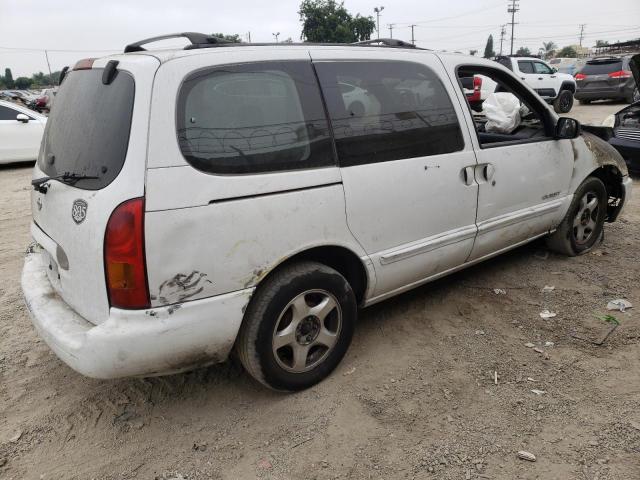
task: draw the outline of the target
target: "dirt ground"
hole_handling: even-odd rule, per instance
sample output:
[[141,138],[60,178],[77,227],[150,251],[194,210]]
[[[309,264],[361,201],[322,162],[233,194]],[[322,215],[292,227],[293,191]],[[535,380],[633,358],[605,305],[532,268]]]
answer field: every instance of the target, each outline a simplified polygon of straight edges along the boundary
[[[357,479],[524,479],[637,480],[640,476],[640,282],[640,182],[635,181],[636,195],[617,224],[607,225],[604,244],[591,254],[571,259],[548,253],[540,241],[363,311],[353,343],[344,361],[329,379],[303,393],[284,395],[271,392],[256,384],[233,362],[170,377],[100,381],[81,377],[56,358],[34,332],[22,300],[19,281],[25,247],[28,243],[30,166],[0,168],[0,473],[2,479]],[[613,325],[595,317],[607,314],[608,300],[626,297],[637,306],[624,313],[613,313],[620,324],[601,346],[595,344]],[[599,121],[622,105],[608,104],[574,108],[571,116]],[[535,464],[516,458],[519,449],[536,454]],[[545,321],[538,314],[547,308],[558,315]]]

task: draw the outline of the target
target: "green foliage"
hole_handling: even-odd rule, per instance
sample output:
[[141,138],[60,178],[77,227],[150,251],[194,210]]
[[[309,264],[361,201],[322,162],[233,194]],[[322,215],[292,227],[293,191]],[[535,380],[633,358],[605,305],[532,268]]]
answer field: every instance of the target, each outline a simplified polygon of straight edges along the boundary
[[531,56],[531,52],[529,48],[527,47],[521,47],[517,50],[516,55],[523,56]]
[[596,47],[604,47],[609,45],[609,42],[605,40],[596,40],[595,48]]
[[370,39],[375,29],[375,22],[372,17],[364,17],[359,14],[352,16],[346,9],[343,3],[338,4],[335,0],[303,0],[300,6],[299,15],[303,25],[301,37],[305,41],[317,43],[349,43]]
[[595,317],[602,321],[606,323],[609,323],[617,326],[621,325],[619,321],[615,316],[607,314],[605,315],[595,315]]
[[15,81],[15,88],[20,89],[28,89],[32,84],[32,79],[27,77],[18,77]]
[[212,33],[212,36],[228,41],[232,43],[242,43],[242,40],[239,34],[235,34],[231,35],[220,33]]
[[484,52],[484,58],[490,58],[495,57],[496,54],[494,50],[494,46],[493,36],[490,34],[487,41]]
[[477,54],[478,50],[473,49],[469,51],[469,53],[471,56],[475,56]]
[[577,52],[575,48],[571,46],[566,46],[561,49],[556,55],[558,57],[567,57],[572,58],[577,57]]
[[15,88],[15,85],[11,70],[10,68],[5,68],[5,74],[2,80],[6,87],[6,88],[10,89]]
[[557,46],[554,41],[551,41],[547,42],[543,42],[543,46],[544,54],[545,58],[548,58],[552,57],[555,52],[556,48],[557,50]]

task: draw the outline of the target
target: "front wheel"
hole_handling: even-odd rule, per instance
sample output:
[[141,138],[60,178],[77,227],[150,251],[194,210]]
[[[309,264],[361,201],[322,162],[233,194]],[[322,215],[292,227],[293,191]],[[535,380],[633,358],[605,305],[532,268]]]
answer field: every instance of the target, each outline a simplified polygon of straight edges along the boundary
[[553,106],[556,113],[568,113],[572,108],[574,101],[573,93],[569,90],[562,90],[554,101]]
[[554,233],[547,238],[547,244],[550,249],[559,253],[571,256],[581,255],[591,250],[602,237],[607,208],[607,196],[606,187],[600,179],[589,176],[577,190],[573,200],[565,217]]
[[357,306],[355,296],[348,282],[340,273],[320,263],[305,261],[285,266],[268,278],[257,289],[246,312],[236,345],[238,356],[249,374],[267,387],[282,391],[298,391],[312,386],[328,376],[342,360],[350,344],[353,334],[357,312]]

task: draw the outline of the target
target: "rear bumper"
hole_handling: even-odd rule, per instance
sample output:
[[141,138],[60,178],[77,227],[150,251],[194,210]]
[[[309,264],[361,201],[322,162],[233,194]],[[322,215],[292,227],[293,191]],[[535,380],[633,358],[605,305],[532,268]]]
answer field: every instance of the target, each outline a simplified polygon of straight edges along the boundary
[[634,90],[624,85],[623,86],[619,86],[607,88],[585,89],[582,90],[578,88],[574,96],[578,100],[586,100],[609,99],[622,99],[629,95],[629,93]]
[[132,376],[148,376],[172,373],[226,360],[233,345],[243,317],[243,312],[254,290],[249,289],[209,298],[170,306],[143,310],[123,310],[112,308],[108,319],[97,326],[89,322],[72,310],[54,290],[47,276],[40,252],[36,250],[26,256],[21,282],[26,304],[33,323],[40,335],[61,360],[81,374],[96,378],[114,378]]

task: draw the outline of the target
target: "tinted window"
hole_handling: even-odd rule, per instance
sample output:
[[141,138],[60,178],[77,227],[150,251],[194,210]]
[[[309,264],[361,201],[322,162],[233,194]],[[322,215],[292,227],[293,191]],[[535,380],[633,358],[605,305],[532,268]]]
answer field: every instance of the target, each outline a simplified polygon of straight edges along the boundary
[[622,60],[614,60],[616,61],[600,62],[594,63],[588,62],[582,69],[580,73],[591,75],[606,74],[617,71],[622,70]]
[[1,106],[0,107],[0,120],[13,120],[15,121],[17,116],[20,112],[17,111],[7,107]]
[[76,187],[89,190],[104,188],[116,178],[123,166],[128,146],[134,97],[134,81],[131,75],[123,71],[118,71],[111,84],[105,86],[102,82],[103,69],[71,71],[65,78],[56,97],[56,102],[47,122],[43,142],[44,153],[39,160],[39,166],[49,176],[59,175],[67,172],[90,176],[97,176],[97,179],[84,179],[73,183]]
[[265,62],[212,68],[194,73],[185,80],[179,96],[177,122],[179,146],[186,160],[197,169],[214,173],[247,173],[320,167],[334,164],[331,140],[319,90],[309,62]]
[[[435,73],[423,65],[406,62],[324,62],[316,65],[330,115],[339,158],[341,165],[346,166],[448,153],[463,149],[463,140],[457,117],[447,92]],[[339,86],[344,83],[357,87],[352,91],[344,93]]]
[[518,61],[518,65],[519,69],[522,73],[534,73],[532,62],[528,61]]
[[504,66],[510,70],[512,70],[512,63],[510,58],[504,57],[502,57],[497,60],[497,61]]
[[538,62],[533,62],[536,73],[541,74],[551,74],[553,73],[551,69],[546,65],[544,63]]

